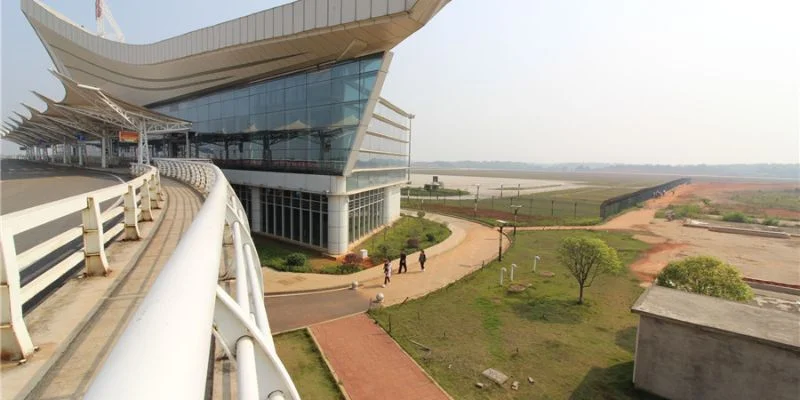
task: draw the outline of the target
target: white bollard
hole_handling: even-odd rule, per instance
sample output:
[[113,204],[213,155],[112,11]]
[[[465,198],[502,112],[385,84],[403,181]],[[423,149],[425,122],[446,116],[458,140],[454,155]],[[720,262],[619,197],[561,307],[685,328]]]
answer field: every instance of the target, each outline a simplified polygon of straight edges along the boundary
[[501,268],[500,279],[500,284],[502,287],[503,283],[505,274],[507,270],[505,267],[503,267]]
[[517,265],[515,264],[511,264],[510,277],[510,282],[513,282],[514,280],[514,272],[517,267]]
[[533,272],[536,272],[537,264],[538,260],[540,260],[540,258],[537,254],[534,259]]

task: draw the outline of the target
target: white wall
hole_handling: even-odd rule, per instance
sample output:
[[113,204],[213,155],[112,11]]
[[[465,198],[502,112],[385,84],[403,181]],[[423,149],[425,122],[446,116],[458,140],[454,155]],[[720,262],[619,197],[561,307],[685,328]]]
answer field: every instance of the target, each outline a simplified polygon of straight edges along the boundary
[[232,184],[274,188],[278,189],[303,191],[324,194],[344,194],[346,190],[346,181],[344,177],[340,176],[316,175],[278,172],[222,169],[226,177]]

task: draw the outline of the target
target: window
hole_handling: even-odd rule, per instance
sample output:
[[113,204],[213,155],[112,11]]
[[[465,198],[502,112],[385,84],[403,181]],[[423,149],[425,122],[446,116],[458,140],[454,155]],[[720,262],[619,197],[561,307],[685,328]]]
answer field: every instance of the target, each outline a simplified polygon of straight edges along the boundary
[[[327,196],[297,191],[288,191],[276,189],[262,189],[262,208],[265,212],[262,218],[262,230],[267,233],[303,243],[327,249]],[[320,206],[324,204],[324,208]]]
[[349,196],[348,225],[349,242],[352,243],[383,225],[384,217],[384,189],[377,189],[354,194]]

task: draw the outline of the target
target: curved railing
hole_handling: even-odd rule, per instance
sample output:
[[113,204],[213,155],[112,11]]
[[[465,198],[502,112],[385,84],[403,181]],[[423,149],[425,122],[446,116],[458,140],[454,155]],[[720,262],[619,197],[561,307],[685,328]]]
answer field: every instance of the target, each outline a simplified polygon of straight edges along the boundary
[[[156,159],[156,163],[161,174],[188,183],[204,195],[204,203],[156,281],[130,321],[86,395],[87,399],[145,399],[150,398],[203,399],[209,364],[210,334],[214,335],[229,358],[236,363],[238,398],[243,399],[300,399],[293,383],[276,353],[269,326],[263,296],[263,282],[258,255],[252,241],[246,216],[241,204],[219,168],[206,161],[165,159]],[[235,299],[217,284],[221,264],[235,271]],[[232,245],[232,257],[224,257],[223,243]]]
[[[140,239],[139,222],[153,220],[152,210],[160,208],[162,197],[159,174],[156,168],[140,165],[131,168],[131,174],[137,177],[130,181],[106,188],[48,203],[0,216],[0,326],[3,358],[14,360],[24,359],[35,350],[23,317],[23,305],[33,300],[84,262],[87,275],[106,275],[109,269],[105,245],[122,233],[127,241]],[[77,212],[81,212],[81,224],[59,232],[22,252],[17,251],[15,243],[16,236]],[[100,203],[118,198],[122,198],[103,212],[100,208]],[[56,256],[56,263],[44,260]]]

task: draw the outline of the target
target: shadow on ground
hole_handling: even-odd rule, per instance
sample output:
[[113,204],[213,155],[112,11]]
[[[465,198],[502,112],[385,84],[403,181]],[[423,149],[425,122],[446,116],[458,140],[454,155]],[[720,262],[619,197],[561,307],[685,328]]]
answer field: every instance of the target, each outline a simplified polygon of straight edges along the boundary
[[568,399],[572,400],[595,399],[602,399],[613,400],[621,398],[630,398],[654,400],[662,398],[634,388],[632,381],[634,362],[628,362],[617,364],[607,368],[593,368],[589,371],[576,389]]
[[521,317],[533,321],[564,324],[577,324],[583,322],[584,318],[590,307],[588,304],[578,305],[574,299],[557,299],[544,297],[542,298],[535,298],[526,302],[522,302],[512,305],[512,309]]

